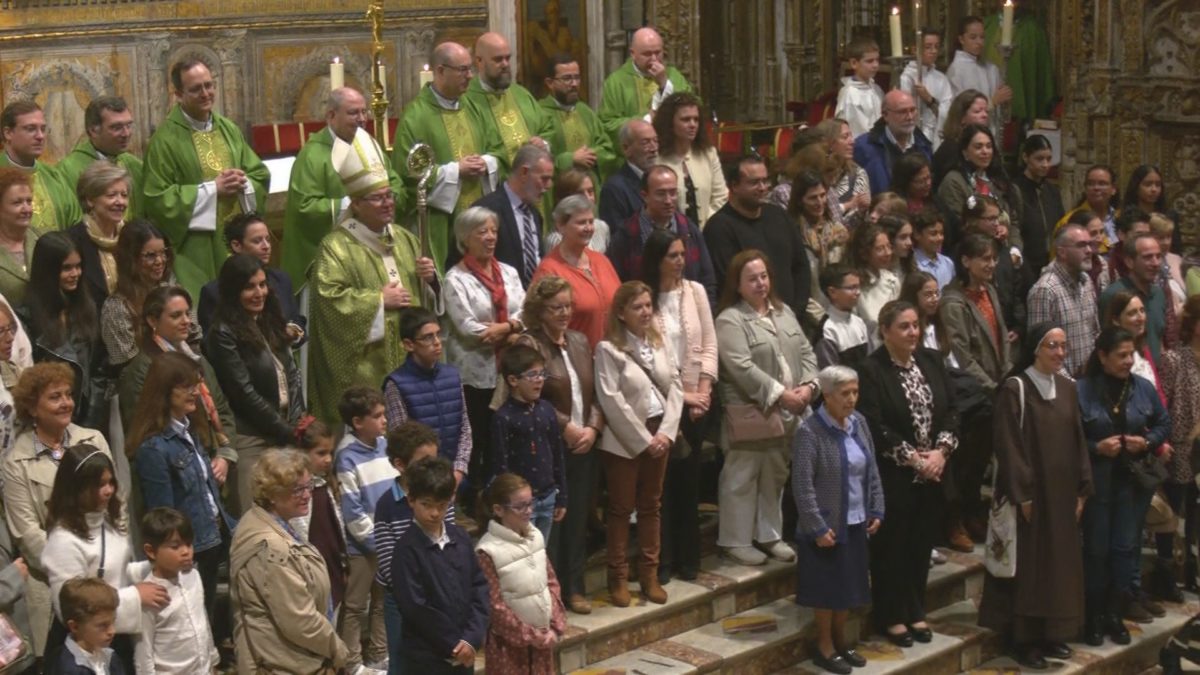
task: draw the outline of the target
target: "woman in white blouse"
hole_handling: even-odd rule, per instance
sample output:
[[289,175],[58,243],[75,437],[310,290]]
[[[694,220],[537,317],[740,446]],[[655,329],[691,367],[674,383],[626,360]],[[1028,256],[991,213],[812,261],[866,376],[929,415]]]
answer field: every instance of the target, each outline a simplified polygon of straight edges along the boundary
[[[443,291],[445,310],[450,320],[445,359],[460,369],[469,420],[472,426],[473,446],[477,449],[487,448],[491,427],[491,411],[489,407],[497,382],[496,353],[523,329],[520,317],[525,295],[518,273],[514,268],[497,260],[494,255],[498,238],[498,219],[495,213],[483,207],[471,207],[459,214],[454,223],[454,235],[463,258],[446,272]],[[472,452],[471,476],[483,477],[482,462],[487,452]]]
[[872,351],[882,345],[882,339],[877,329],[879,311],[886,303],[899,298],[901,279],[892,269],[892,247],[888,232],[878,224],[864,222],[854,230],[850,246],[850,253],[853,265],[861,272],[861,289],[856,312],[867,325],[869,344]]
[[728,199],[728,191],[718,153],[711,143],[709,133],[710,121],[706,119],[699,99],[689,93],[677,93],[665,98],[654,118],[654,125],[659,142],[660,152],[658,162],[673,169],[678,177],[678,208],[700,227],[704,226],[710,216],[722,207]]
[[717,377],[718,361],[715,328],[705,289],[697,282],[684,279],[686,249],[683,239],[676,233],[666,230],[657,230],[648,237],[643,250],[641,280],[657,292],[653,303],[658,329],[672,356],[672,364],[680,373],[683,390],[684,408],[681,418],[681,441],[673,446],[667,469],[663,495],[663,517],[667,524],[662,529],[662,546],[658,574],[660,583],[666,583],[673,572],[685,580],[694,580],[698,574],[700,559],[700,538],[698,514],[700,473],[700,445],[706,435],[712,401],[712,390]]

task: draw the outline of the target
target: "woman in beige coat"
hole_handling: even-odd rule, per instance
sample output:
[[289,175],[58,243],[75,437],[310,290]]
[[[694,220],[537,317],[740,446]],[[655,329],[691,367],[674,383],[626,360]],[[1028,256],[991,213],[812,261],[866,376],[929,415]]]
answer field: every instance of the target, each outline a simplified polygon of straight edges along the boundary
[[254,505],[240,520],[231,546],[229,570],[238,673],[273,673],[293,675],[331,674],[345,665],[348,648],[337,635],[330,596],[330,583],[323,558],[311,544],[303,543],[287,522],[308,513],[313,487],[306,456],[291,450],[272,450],[263,455],[255,466],[253,478]]
[[721,437],[726,459],[719,480],[720,517],[718,543],[725,555],[744,565],[762,565],[768,557],[785,562],[795,561],[795,553],[783,540],[782,494],[789,475],[792,432],[819,391],[815,353],[791,309],[780,301],[772,291],[769,265],[762,251],[748,250],[737,254],[730,263],[716,326],[719,350],[720,394],[725,409]]
[[[711,143],[709,131],[711,120],[706,118],[700,100],[690,93],[682,92],[665,97],[654,119],[654,125],[659,142],[660,152],[657,163],[673,168],[678,180],[678,209],[702,229],[710,216],[727,203],[728,191],[717,150]],[[619,223],[612,223],[612,227],[619,227]]]
[[676,233],[666,230],[657,230],[648,237],[643,249],[641,278],[655,293],[653,300],[657,328],[672,356],[673,365],[680,372],[684,403],[681,419],[680,441],[673,446],[666,473],[662,502],[665,525],[662,529],[662,546],[658,575],[660,583],[666,583],[673,572],[685,580],[694,580],[698,576],[700,559],[700,537],[698,516],[701,442],[706,438],[712,403],[712,390],[717,377],[717,343],[711,310],[704,286],[684,278],[686,248],[684,240]]
[[651,289],[640,280],[623,283],[614,295],[605,339],[596,346],[595,371],[597,397],[608,425],[599,442],[608,485],[607,542],[608,586],[613,605],[629,606],[627,545],[629,534],[629,517],[636,507],[640,554],[638,575],[643,597],[652,602],[663,605],[668,597],[657,578],[660,547],[661,497],[669,455],[678,433],[684,398],[678,369],[673,366],[670,353],[654,324]]

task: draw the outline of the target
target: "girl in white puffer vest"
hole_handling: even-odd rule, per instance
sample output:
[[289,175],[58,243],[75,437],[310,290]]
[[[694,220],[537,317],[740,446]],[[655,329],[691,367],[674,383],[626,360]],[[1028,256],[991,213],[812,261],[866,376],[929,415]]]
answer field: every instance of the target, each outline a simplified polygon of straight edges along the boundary
[[491,616],[485,648],[485,659],[489,675],[514,675],[518,673],[554,673],[553,649],[565,631],[566,621],[558,581],[546,554],[543,536],[531,524],[533,497],[528,481],[514,474],[506,473],[496,477],[487,490],[486,501],[493,517],[476,548],[481,568],[490,585]]

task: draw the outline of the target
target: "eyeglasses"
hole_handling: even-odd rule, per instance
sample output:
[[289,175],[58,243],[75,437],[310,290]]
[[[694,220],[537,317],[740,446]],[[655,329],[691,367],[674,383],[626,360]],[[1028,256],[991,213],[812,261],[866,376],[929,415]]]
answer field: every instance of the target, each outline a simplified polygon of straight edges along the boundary
[[505,508],[515,513],[532,513],[535,504],[531,501],[525,501],[527,502],[511,503],[505,504]]
[[310,481],[310,482],[299,484],[293,487],[291,491],[292,495],[297,497],[312,493],[314,489],[314,484]]
[[425,345],[431,345],[436,342],[439,343],[443,341],[443,336],[441,332],[430,333],[418,336],[412,339],[416,342]]
[[1047,349],[1052,351],[1056,351],[1062,349],[1066,349],[1067,345],[1065,341],[1048,341],[1043,343],[1043,346]]
[[565,314],[569,313],[573,306],[569,303],[565,303],[563,304],[549,304],[545,305],[545,310],[553,314]]
[[395,199],[394,195],[389,191],[388,193],[381,195],[375,195],[361,198],[368,204],[378,207],[387,204],[394,203]]
[[850,293],[861,293],[861,285],[855,285],[853,286],[844,286],[836,287],[840,290]]
[[543,381],[546,377],[546,371],[543,369],[539,370],[530,370],[521,374],[520,378],[532,381]]
[[456,71],[461,75],[468,75],[472,69],[470,65],[459,66],[443,65],[438,67]]
[[15,335],[18,329],[18,327],[15,323],[5,327],[0,327],[0,337],[4,337],[10,335]]
[[562,76],[554,77],[553,80],[561,82],[565,84],[577,83],[581,82],[582,78],[580,75],[564,75]]
[[162,250],[160,251],[143,253],[141,257],[142,261],[148,264],[152,264],[162,260],[170,260],[173,254],[168,250]]
[[920,293],[920,297],[924,299],[931,300],[940,298],[940,292],[937,290],[933,290],[931,291],[925,291]]

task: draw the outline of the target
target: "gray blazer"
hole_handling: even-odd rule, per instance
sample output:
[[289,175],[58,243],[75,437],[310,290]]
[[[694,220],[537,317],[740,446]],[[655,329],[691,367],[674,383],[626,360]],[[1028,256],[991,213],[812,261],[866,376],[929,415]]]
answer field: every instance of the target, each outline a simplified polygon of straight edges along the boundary
[[[849,485],[846,469],[848,461],[842,442],[845,432],[832,426],[819,413],[810,416],[798,430],[793,440],[792,490],[798,513],[796,536],[798,540],[816,540],[832,529],[838,542],[846,540]],[[884,496],[877,467],[871,434],[865,417],[855,410],[848,419],[852,427],[852,436],[866,455],[866,471],[862,491],[867,519],[883,519],[885,510]]]
[[764,413],[774,405],[785,389],[781,381],[783,374],[780,364],[780,357],[786,360],[796,385],[815,380],[817,369],[815,353],[790,307],[782,304],[779,309],[773,310],[774,329],[766,322],[743,300],[721,312],[716,321],[717,342],[719,350],[719,373],[718,388],[723,404],[752,404],[758,406]]

